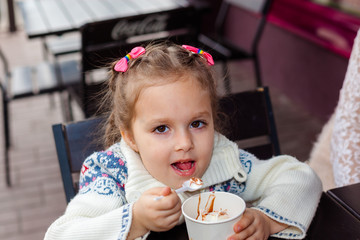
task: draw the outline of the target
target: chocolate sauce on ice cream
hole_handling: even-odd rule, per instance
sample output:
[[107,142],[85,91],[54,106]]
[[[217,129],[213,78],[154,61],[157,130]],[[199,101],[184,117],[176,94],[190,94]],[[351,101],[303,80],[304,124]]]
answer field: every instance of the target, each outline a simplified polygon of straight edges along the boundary
[[200,209],[201,198],[201,194],[199,194],[199,198],[197,210],[198,216],[197,214],[196,220],[199,220],[209,222],[215,222],[229,218],[229,216],[227,212],[227,209],[214,210],[215,195],[214,192],[210,194],[208,198],[204,209]]

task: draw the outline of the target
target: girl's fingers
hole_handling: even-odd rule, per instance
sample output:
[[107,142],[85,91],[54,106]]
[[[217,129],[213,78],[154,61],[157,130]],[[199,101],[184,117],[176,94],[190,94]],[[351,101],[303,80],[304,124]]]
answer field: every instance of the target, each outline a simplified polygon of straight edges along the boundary
[[179,199],[179,202],[176,204],[171,206],[171,207],[164,209],[160,210],[166,215],[181,214],[181,204]]
[[173,210],[177,210],[181,209],[181,201],[177,194],[173,192],[171,192],[171,193],[158,201],[155,201],[156,207],[160,210],[164,211]]
[[158,217],[159,220],[156,225],[158,229],[159,230],[163,231],[164,230],[168,230],[174,227],[178,222],[181,215],[181,211],[177,211],[172,213],[168,212],[162,212]]
[[166,187],[161,191],[160,195],[165,196],[166,196],[170,194],[172,193],[170,192],[172,192],[170,187]]
[[251,225],[236,235],[240,238],[237,239],[246,239],[250,237],[255,234],[256,230],[256,228]]
[[146,191],[145,190],[145,194],[157,195],[161,196],[159,195],[162,195],[162,191],[165,191],[165,189],[169,188],[171,192],[171,189],[168,187],[154,187],[156,188],[151,188]]
[[247,239],[252,236],[256,233],[256,228],[252,225],[249,226],[233,235],[229,238],[227,239],[236,240],[242,240]]
[[233,229],[235,233],[238,233],[246,228],[250,225],[251,225],[254,220],[254,217],[250,214],[248,214],[245,210],[245,212],[241,219],[236,223],[234,225]]

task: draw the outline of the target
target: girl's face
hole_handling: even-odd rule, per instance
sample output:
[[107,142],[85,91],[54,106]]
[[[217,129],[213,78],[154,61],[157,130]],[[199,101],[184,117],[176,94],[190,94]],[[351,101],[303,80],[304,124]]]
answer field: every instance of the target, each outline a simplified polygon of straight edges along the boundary
[[132,149],[140,154],[143,163],[145,167],[152,176],[161,182],[173,188],[177,188],[181,186],[184,181],[192,177],[202,177],[209,164],[212,154],[214,139],[214,125],[210,97],[207,91],[202,89],[197,81],[187,79],[159,86],[154,86],[144,89],[141,93],[135,107],[135,116],[132,122],[132,132],[123,134],[125,140]]

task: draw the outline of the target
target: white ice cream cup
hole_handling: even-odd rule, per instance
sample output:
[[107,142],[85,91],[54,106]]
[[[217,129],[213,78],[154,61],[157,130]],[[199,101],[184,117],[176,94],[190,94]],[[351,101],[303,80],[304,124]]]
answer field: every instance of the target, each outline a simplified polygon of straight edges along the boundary
[[182,208],[182,212],[185,217],[185,220],[189,238],[191,240],[220,240],[225,239],[230,235],[234,234],[233,227],[236,222],[239,221],[242,215],[246,208],[246,205],[243,199],[237,195],[225,192],[205,192],[201,194],[201,200],[199,209],[204,209],[210,194],[213,193],[215,194],[214,210],[226,209],[229,216],[229,218],[216,222],[205,222],[200,220],[196,220],[199,200],[199,195],[192,196],[183,203]]

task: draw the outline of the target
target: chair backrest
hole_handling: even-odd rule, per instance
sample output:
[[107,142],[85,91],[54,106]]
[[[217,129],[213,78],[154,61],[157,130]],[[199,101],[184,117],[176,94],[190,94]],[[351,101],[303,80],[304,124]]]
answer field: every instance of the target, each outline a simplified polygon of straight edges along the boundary
[[88,71],[101,68],[107,67],[116,59],[127,54],[133,47],[146,44],[152,42],[167,39],[179,43],[191,43],[196,40],[200,27],[200,16],[198,8],[188,5],[182,5],[180,0],[177,5],[161,12],[150,11],[151,13],[108,20],[85,24],[81,29],[82,43],[82,65],[84,92],[83,98],[84,102],[84,108],[87,118],[95,111],[90,107],[95,105],[90,102],[92,98],[90,94],[96,93],[99,86],[94,83],[91,89],[91,85],[86,80]]
[[[252,153],[261,159],[267,159],[272,156],[280,154],[280,150],[268,88],[264,87],[251,91],[247,91],[225,96],[221,98],[219,103],[221,112],[220,117],[221,124],[223,127],[223,133],[230,139],[237,142],[240,147]],[[75,195],[77,191],[76,187],[72,178],[72,174],[80,172],[81,166],[86,157],[93,152],[101,149],[101,145],[95,143],[96,137],[103,134],[99,131],[99,127],[104,119],[102,118],[93,118],[83,121],[66,124],[59,124],[53,125],[53,130],[59,163],[67,201],[69,202]],[[94,130],[97,134],[93,134]]]
[[169,39],[176,41],[183,40],[183,37],[191,38],[191,40],[195,40],[199,30],[200,19],[195,8],[189,6],[166,11],[162,11],[157,13],[143,14],[121,18],[102,21],[85,24],[81,29],[82,43],[83,71],[86,71],[102,67],[110,60],[117,59],[127,53],[135,46],[158,40]]
[[274,115],[273,114],[269,91],[267,87],[262,87],[255,90],[236,93],[228,95],[222,98],[219,103],[220,117],[222,125],[222,131],[229,139],[238,143],[239,147],[252,153],[260,159],[267,159],[273,156],[280,154],[280,148],[277,133]]
[[61,175],[62,177],[67,203],[74,197],[77,192],[77,186],[76,181],[73,180],[73,174],[76,174],[80,172],[82,164],[86,157],[95,151],[101,150],[102,146],[98,141],[99,134],[101,134],[101,129],[103,118],[95,118],[82,121],[66,124],[57,124],[52,126],[55,143],[60,167]]
[[226,42],[228,40],[224,36],[224,31],[226,22],[229,10],[232,7],[236,7],[259,16],[259,20],[256,25],[255,34],[250,36],[252,36],[251,47],[250,51],[254,53],[255,52],[263,31],[266,21],[267,16],[270,10],[271,5],[273,0],[223,0],[216,20],[215,25],[215,32],[218,38],[219,38]]

